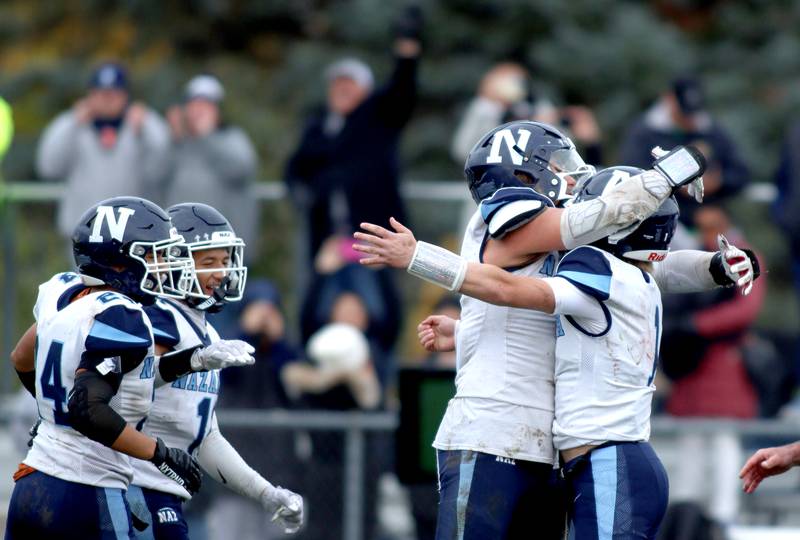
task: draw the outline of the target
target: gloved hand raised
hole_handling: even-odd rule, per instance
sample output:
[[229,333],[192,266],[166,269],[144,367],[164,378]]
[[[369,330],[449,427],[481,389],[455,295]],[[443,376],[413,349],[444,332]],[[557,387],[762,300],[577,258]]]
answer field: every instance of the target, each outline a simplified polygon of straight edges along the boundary
[[668,151],[663,149],[658,145],[651,150],[651,155],[657,160],[655,166],[673,187],[675,189],[686,185],[688,194],[694,198],[698,203],[702,203],[704,194],[704,186],[702,177],[702,173],[705,169],[705,160],[699,150],[693,147],[686,147],[691,150],[686,154],[686,158],[690,157],[696,160],[700,170],[700,175],[684,182],[677,182],[658,167],[658,160],[666,156],[676,149]]

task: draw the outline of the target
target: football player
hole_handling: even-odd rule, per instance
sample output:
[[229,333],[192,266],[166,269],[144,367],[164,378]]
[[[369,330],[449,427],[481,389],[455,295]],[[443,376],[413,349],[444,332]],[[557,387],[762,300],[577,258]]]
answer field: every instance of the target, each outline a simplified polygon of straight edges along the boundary
[[[458,275],[455,285],[462,293],[498,305],[532,309],[556,315],[555,378],[555,412],[552,430],[554,445],[559,450],[570,491],[570,517],[576,538],[654,538],[667,505],[667,480],[662,465],[648,444],[650,405],[658,356],[662,309],[652,261],[665,259],[678,217],[677,204],[671,197],[652,215],[631,232],[569,251],[556,267],[555,277],[536,278],[507,272],[439,251],[432,259],[427,246],[414,242],[411,232],[394,222],[400,233],[390,236],[372,225],[365,225],[374,235],[358,235],[372,245],[356,248],[373,255],[366,262],[411,268],[413,274],[421,263],[428,275]],[[595,199],[608,191],[629,168],[611,168],[586,181],[576,200],[576,204]],[[720,261],[721,271],[739,280],[741,269]],[[444,337],[423,333],[423,342]],[[748,259],[742,251],[731,259]],[[748,287],[757,272],[744,285]]]
[[[245,285],[247,269],[244,265],[244,241],[236,236],[227,219],[214,208],[201,203],[183,203],[166,209],[175,228],[186,240],[186,248],[194,261],[194,270],[185,276],[181,287],[186,293],[186,299],[160,299],[144,309],[152,322],[157,354],[160,358],[156,388],[150,413],[139,426],[144,434],[164,439],[170,446],[182,449],[195,457],[207,474],[234,491],[258,502],[273,518],[281,521],[286,532],[296,532],[302,524],[304,502],[300,496],[286,489],[274,486],[248,465],[220,432],[215,412],[220,383],[220,366],[206,364],[207,371],[199,371],[200,365],[192,365],[193,372],[185,375],[187,368],[175,363],[170,352],[190,350],[219,343],[219,335],[205,317],[207,312],[219,312],[227,303],[241,300]],[[154,465],[145,461],[136,461],[134,465],[134,480],[127,494],[134,515],[153,526],[136,537],[175,540],[188,539],[188,527],[182,511],[182,503],[191,497],[191,492],[162,476]]]
[[116,197],[96,204],[84,214],[74,231],[72,240],[78,273],[62,272],[40,286],[34,313],[36,323],[26,332],[11,357],[25,387],[35,396],[41,421],[29,452],[16,474],[6,528],[6,539],[55,538],[128,538],[132,528],[129,507],[123,495],[134,473],[128,456],[150,461],[166,480],[193,492],[199,488],[201,477],[197,463],[183,450],[166,446],[163,440],[142,434],[133,427],[148,414],[153,390],[154,355],[151,325],[140,304],[150,303],[158,296],[182,297],[174,277],[191,270],[191,259],[176,257],[182,238],[172,229],[168,215],[154,203],[135,197]]
[[[423,332],[435,331],[441,323],[449,327],[434,335],[457,354],[456,396],[449,404],[433,445],[438,451],[441,492],[438,531],[441,539],[457,533],[497,538],[525,537],[534,525],[542,538],[558,538],[564,525],[552,473],[554,454],[551,431],[554,402],[553,368],[556,330],[554,318],[540,312],[491,305],[476,299],[462,297],[462,315],[454,338],[454,322],[436,316],[423,321]],[[589,243],[641,221],[658,208],[677,186],[687,183],[697,198],[701,198],[703,162],[691,152],[670,154],[660,159],[678,158],[685,167],[679,171],[673,166],[618,177],[619,181],[598,198],[561,208],[554,205],[568,199],[570,187],[594,171],[583,163],[571,142],[553,127],[533,122],[515,122],[495,128],[476,144],[466,163],[465,171],[474,200],[480,205],[468,226],[460,252],[466,260],[493,263],[521,276],[550,276],[555,269],[559,251]],[[714,286],[709,274],[710,254],[691,255],[665,259],[662,274],[673,291]],[[458,275],[429,275],[425,278],[454,285]],[[381,228],[368,229],[382,234],[395,235]],[[358,239],[370,241],[369,237],[357,234]]]

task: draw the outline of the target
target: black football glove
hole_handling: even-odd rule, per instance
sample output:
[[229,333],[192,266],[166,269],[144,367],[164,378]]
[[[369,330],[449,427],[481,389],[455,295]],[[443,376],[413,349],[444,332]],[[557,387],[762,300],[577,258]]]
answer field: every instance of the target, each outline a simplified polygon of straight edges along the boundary
[[417,4],[412,4],[405,7],[396,21],[393,28],[395,37],[401,39],[410,39],[420,41],[423,25],[423,16],[422,11]]
[[163,474],[185,488],[190,494],[194,494],[200,489],[202,480],[200,468],[194,458],[184,451],[176,448],[171,448],[166,446],[162,439],[157,438],[155,452],[153,456],[150,460],[158,469]]

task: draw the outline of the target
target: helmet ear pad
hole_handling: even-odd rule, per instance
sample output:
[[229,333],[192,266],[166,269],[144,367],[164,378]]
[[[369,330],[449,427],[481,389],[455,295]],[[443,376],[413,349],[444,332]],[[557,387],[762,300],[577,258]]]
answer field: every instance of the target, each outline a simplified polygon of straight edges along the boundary
[[469,187],[470,191],[475,202],[479,204],[484,199],[489,197],[499,189],[507,187],[531,187],[530,183],[526,183],[519,179],[513,170],[499,165],[485,167],[480,173],[475,181],[470,182]]

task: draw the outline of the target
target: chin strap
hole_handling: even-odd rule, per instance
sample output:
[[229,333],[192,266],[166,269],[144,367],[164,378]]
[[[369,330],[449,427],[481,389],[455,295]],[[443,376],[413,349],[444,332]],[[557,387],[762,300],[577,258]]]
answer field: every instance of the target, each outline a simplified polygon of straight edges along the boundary
[[212,313],[216,313],[222,309],[227,301],[227,297],[235,296],[232,291],[237,290],[240,279],[237,275],[232,274],[224,277],[218,287],[214,288],[211,295],[196,303],[193,307],[198,310],[205,311]]

